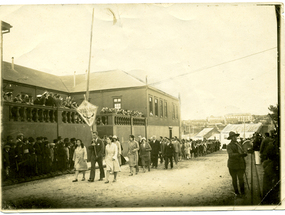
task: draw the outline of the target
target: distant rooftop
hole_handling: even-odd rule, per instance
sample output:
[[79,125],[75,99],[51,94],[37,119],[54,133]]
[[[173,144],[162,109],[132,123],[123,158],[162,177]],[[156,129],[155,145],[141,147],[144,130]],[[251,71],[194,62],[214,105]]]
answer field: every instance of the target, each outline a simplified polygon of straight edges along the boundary
[[248,123],[244,124],[229,124],[221,131],[224,132],[228,132],[232,131],[240,133],[245,131],[246,132],[255,132],[260,131],[258,130],[262,127],[262,123]]

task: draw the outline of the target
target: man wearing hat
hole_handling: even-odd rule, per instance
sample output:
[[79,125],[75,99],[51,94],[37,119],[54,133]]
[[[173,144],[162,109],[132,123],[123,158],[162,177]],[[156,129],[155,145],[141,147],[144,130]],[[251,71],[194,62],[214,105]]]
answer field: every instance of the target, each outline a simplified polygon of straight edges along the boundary
[[[244,177],[246,165],[244,158],[245,157],[247,156],[247,153],[245,153],[242,147],[237,141],[238,134],[232,131],[229,132],[229,136],[227,139],[232,141],[227,145],[228,160],[228,164],[227,165],[229,169],[229,172],[232,178],[232,183],[234,190],[235,194],[238,195],[240,194],[243,195],[245,194],[244,181]],[[239,193],[237,181],[239,181],[240,192]]]

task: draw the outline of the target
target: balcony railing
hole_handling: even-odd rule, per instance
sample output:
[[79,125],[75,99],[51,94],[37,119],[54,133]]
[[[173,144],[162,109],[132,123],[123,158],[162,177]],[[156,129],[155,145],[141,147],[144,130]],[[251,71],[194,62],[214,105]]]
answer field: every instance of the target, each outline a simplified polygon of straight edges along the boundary
[[34,105],[30,105],[18,103],[10,102],[4,102],[4,108],[8,108],[9,114],[8,120],[10,121],[17,122],[26,122],[49,123],[66,123],[81,124],[85,124],[85,123],[81,116],[77,113],[75,109],[58,108],[46,106]]
[[113,113],[109,113],[107,114],[103,114],[97,115],[96,120],[96,122],[97,126],[116,125],[138,125],[145,126],[146,124],[146,119],[143,117],[139,117],[127,116],[119,114]]
[[[25,122],[30,123],[34,122],[41,123],[55,123],[78,124],[86,124],[82,117],[77,113],[75,109],[60,108],[45,106],[35,105],[31,105],[19,103],[9,102],[4,102],[4,110],[8,115],[8,121],[13,122]],[[96,116],[96,123],[98,126],[115,125],[127,125],[146,126],[146,118],[142,117],[127,116],[119,114],[111,113],[106,114],[100,114]]]

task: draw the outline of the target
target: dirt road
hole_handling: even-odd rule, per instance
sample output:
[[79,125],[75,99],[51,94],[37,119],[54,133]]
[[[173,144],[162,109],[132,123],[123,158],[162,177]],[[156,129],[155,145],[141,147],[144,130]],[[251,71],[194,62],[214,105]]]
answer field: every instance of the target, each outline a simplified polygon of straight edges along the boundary
[[[81,181],[82,174],[79,177],[79,182],[72,183],[74,176],[70,174],[47,179],[9,186],[2,187],[2,208],[7,209],[26,209],[79,208],[91,208],[95,209],[110,208],[121,208],[130,207],[134,208],[155,207],[180,207],[205,206],[231,206],[243,203],[235,197],[232,191],[231,179],[226,165],[227,161],[227,153],[224,151],[219,151],[214,153],[201,157],[180,162],[171,169],[165,170],[160,163],[158,168],[145,173],[140,170],[139,175],[129,176],[129,169],[128,165],[122,166],[122,170],[118,176],[117,182],[111,182],[114,176],[110,176],[111,180],[109,184],[105,184],[104,181],[98,181],[99,170],[96,170],[96,182],[92,183],[85,181]],[[89,171],[85,176],[89,177]]]

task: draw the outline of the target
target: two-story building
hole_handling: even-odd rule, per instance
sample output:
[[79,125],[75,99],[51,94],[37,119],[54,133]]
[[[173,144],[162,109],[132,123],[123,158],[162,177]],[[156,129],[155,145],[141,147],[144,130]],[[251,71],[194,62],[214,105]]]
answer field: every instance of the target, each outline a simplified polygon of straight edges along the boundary
[[[127,142],[129,134],[140,135],[149,138],[154,135],[158,136],[180,136],[180,104],[179,99],[145,83],[129,74],[120,70],[111,70],[113,71],[95,72],[90,73],[89,102],[98,106],[97,118],[101,118],[105,123],[93,125],[93,130],[98,130],[99,136],[110,135],[117,135],[123,142]],[[64,98],[69,95],[79,104],[83,101],[87,83],[85,74],[62,76],[53,75],[18,65],[13,63],[3,62],[3,81],[2,92],[12,92],[15,97],[18,94],[27,94],[34,98],[38,95],[48,91],[60,95]],[[30,121],[23,119],[23,116],[31,114],[35,112],[28,107],[18,107],[18,116],[12,119],[7,116],[2,118],[2,136],[10,135],[15,136],[17,132],[22,132],[29,136],[48,136],[51,141],[58,136],[71,138],[75,136],[89,142],[91,136],[85,137],[90,130],[85,123],[76,124],[74,118],[78,114],[73,110],[62,109],[60,113],[51,113],[52,110],[44,110],[55,117],[54,123]],[[136,117],[120,115],[115,113],[101,113],[103,107],[138,111],[142,113],[143,117]],[[3,109],[10,109],[4,112],[11,115],[12,105],[15,110],[16,104],[6,102]],[[41,108],[36,111],[40,113],[42,108],[34,104],[32,108]],[[58,125],[61,120],[61,116],[65,121]],[[22,120],[16,120],[22,115]],[[48,107],[43,108],[48,109]]]

